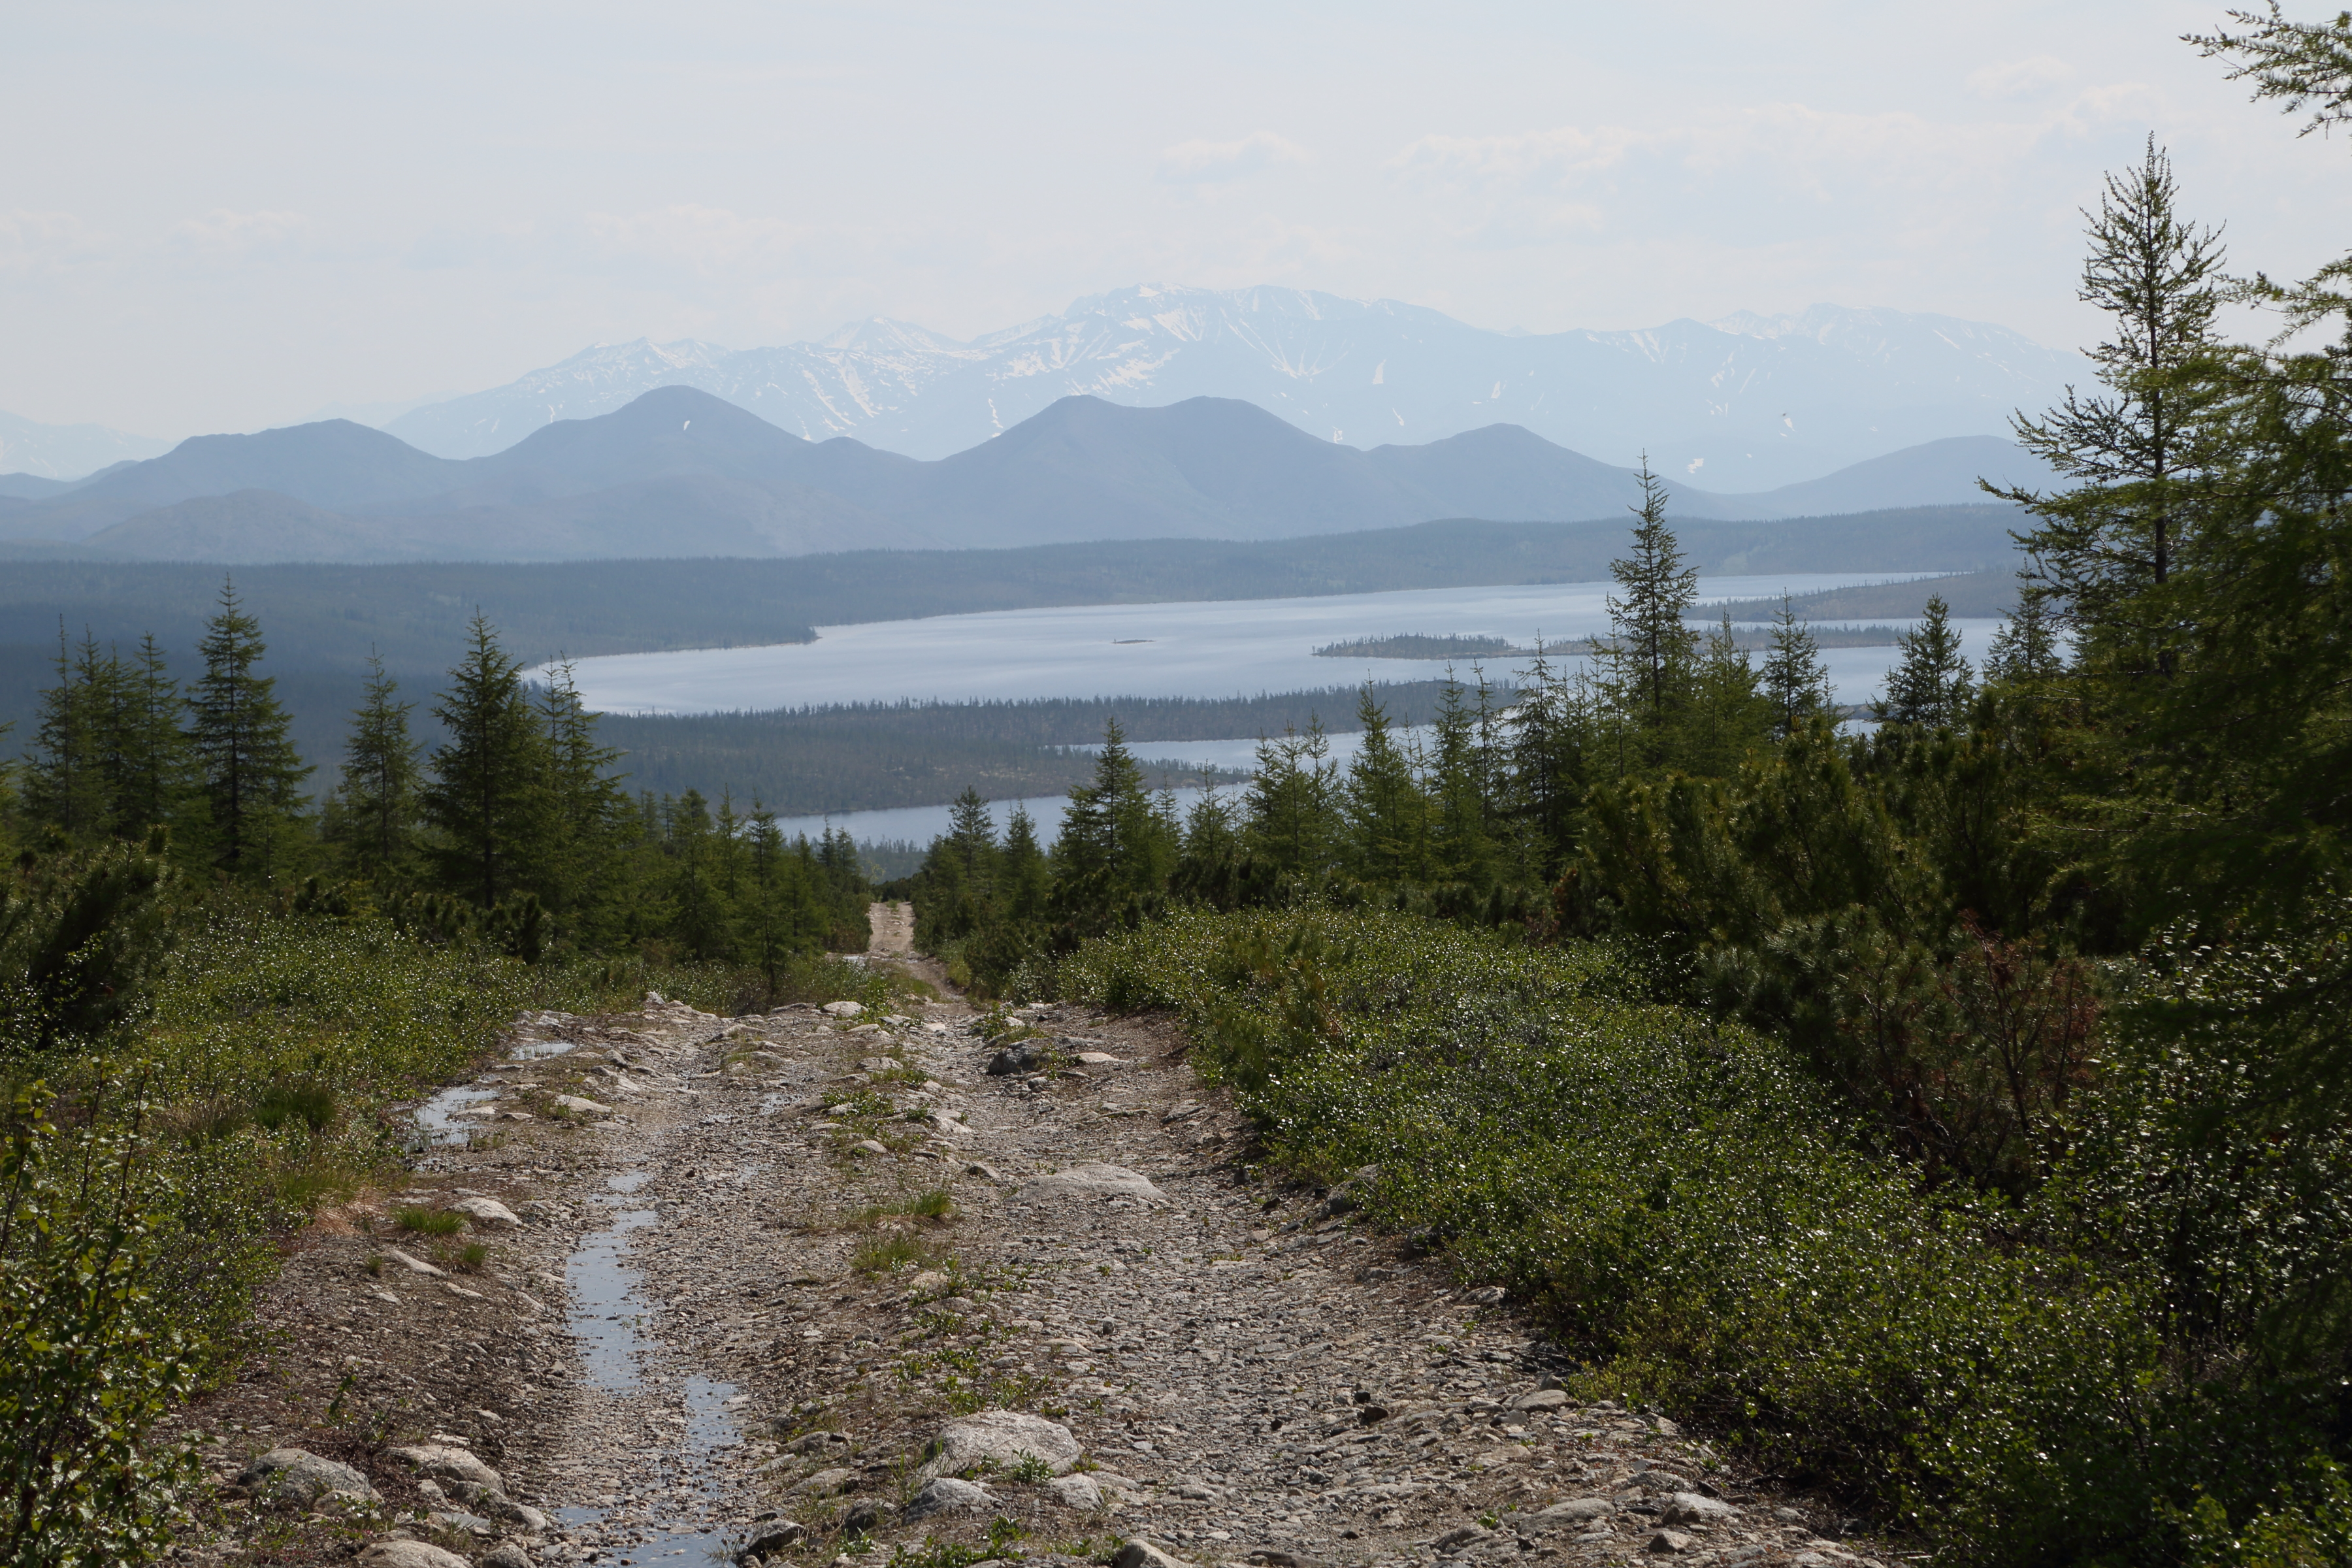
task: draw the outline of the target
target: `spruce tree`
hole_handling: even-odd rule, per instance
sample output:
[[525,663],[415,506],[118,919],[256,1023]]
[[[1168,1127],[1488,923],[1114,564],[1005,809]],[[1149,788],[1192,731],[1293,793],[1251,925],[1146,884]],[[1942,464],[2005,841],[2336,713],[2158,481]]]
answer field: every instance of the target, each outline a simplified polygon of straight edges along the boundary
[[1606,600],[1613,628],[1611,640],[1600,649],[1612,664],[1621,703],[1647,731],[1658,733],[1685,700],[1697,640],[1684,618],[1696,598],[1696,569],[1687,564],[1664,515],[1669,499],[1663,482],[1643,461],[1639,476],[1643,492],[1630,554],[1612,563],[1611,570],[1622,593]]
[[362,706],[352,713],[341,774],[345,849],[353,869],[372,879],[384,880],[401,876],[412,858],[418,810],[419,748],[411,734],[409,718],[414,703],[397,700],[398,687],[372,649]]
[[620,776],[614,772],[622,752],[599,741],[596,729],[597,714],[587,710],[579,693],[570,660],[559,660],[547,673],[538,703],[549,754],[551,803],[549,834],[540,891],[558,915],[576,921],[594,915],[615,893],[621,868],[620,843],[629,806]]
[[301,763],[289,739],[290,717],[275,696],[274,679],[255,673],[266,649],[257,620],[241,608],[232,582],[226,580],[199,649],[205,667],[190,699],[191,741],[204,809],[203,839],[210,864],[232,875],[266,875],[271,870],[299,805],[299,786],[315,770]]
[[1054,852],[1055,865],[1055,902],[1069,937],[1089,935],[1124,914],[1141,897],[1165,890],[1175,858],[1175,831],[1155,810],[1140,768],[1124,744],[1123,733],[1115,719],[1109,721],[1092,782],[1075,789]]
[[1350,870],[1360,880],[1382,886],[1418,881],[1427,875],[1429,805],[1416,780],[1411,760],[1391,736],[1389,717],[1367,683],[1359,703],[1360,743],[1347,772],[1345,795],[1352,853]]
[[1874,703],[1874,717],[1881,722],[1932,728],[1957,725],[1963,718],[1973,690],[1972,671],[1961,654],[1958,636],[1949,625],[1948,607],[1939,595],[1929,597],[1921,624],[1900,637],[1901,658],[1889,676],[1886,696]]
[[2063,671],[2063,664],[2053,617],[2044,598],[2028,594],[2006,617],[1988,647],[1982,674],[1987,685],[2028,686],[2053,679]]
[[100,722],[105,695],[92,687],[88,670],[76,663],[61,617],[54,668],[56,684],[42,690],[26,791],[26,809],[32,819],[74,843],[89,843],[107,831],[112,814],[107,773],[102,763]]
[[1318,879],[1327,871],[1338,826],[1336,803],[1339,769],[1328,759],[1329,746],[1318,717],[1312,715],[1306,735],[1287,730],[1280,740],[1260,738],[1249,797],[1245,842],[1249,853],[1283,875]]
[[1685,770],[1700,776],[1730,777],[1745,756],[1769,736],[1774,721],[1771,706],[1759,688],[1758,675],[1745,649],[1740,648],[1727,614],[1707,635],[1693,671],[1689,702],[1681,723],[1676,760]]
[[1003,918],[1024,924],[1044,919],[1050,899],[1052,876],[1050,861],[1037,837],[1034,821],[1023,804],[1016,803],[1008,819],[1003,844],[999,853],[998,905]]
[[114,749],[120,760],[113,805],[119,837],[142,839],[152,826],[171,822],[181,806],[188,786],[189,739],[184,725],[186,705],[168,670],[163,654],[152,633],[142,636],[135,664],[122,669],[120,735]]
[[1796,616],[1785,593],[1782,608],[1772,627],[1771,645],[1760,672],[1760,688],[1771,711],[1773,735],[1785,740],[1813,714],[1827,711],[1833,702],[1828,672],[1810,627]]
[[1580,669],[1572,676],[1556,664],[1538,638],[1533,660],[1521,673],[1520,699],[1510,713],[1509,776],[1512,812],[1531,843],[1539,871],[1547,882],[1557,876],[1576,847],[1583,801],[1591,784],[1591,752],[1595,741],[1589,682]]
[[518,664],[504,652],[489,622],[478,612],[469,627],[470,648],[434,708],[447,738],[430,756],[431,775],[420,796],[424,818],[434,832],[427,856],[441,887],[485,910],[494,907],[511,891],[538,889],[555,830],[551,750],[531,706]]
[[1489,830],[1483,738],[1484,676],[1479,707],[1473,707],[1450,668],[1432,728],[1432,743],[1424,761],[1432,812],[1432,849],[1435,872],[1444,879],[1483,889],[1495,881],[1496,848]]

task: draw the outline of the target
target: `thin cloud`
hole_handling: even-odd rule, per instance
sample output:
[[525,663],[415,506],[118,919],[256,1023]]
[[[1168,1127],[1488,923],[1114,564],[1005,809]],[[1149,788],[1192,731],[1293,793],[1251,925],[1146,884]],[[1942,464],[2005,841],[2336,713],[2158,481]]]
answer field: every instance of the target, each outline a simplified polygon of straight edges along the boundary
[[1260,130],[1236,141],[1216,142],[1195,139],[1175,144],[1161,152],[1160,179],[1171,184],[1212,184],[1238,180],[1280,165],[1305,164],[1314,160],[1311,152],[1277,134]]

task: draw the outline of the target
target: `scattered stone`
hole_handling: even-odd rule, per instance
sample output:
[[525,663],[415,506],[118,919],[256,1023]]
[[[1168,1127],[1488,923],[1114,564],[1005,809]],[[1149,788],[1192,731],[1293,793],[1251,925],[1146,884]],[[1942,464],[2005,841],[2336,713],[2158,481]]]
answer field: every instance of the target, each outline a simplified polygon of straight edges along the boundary
[[1201,1114],[1204,1108],[1196,1101],[1183,1101],[1162,1113],[1160,1120],[1163,1124],[1173,1124],[1187,1121]]
[[1518,1396],[1510,1402],[1512,1408],[1523,1411],[1548,1411],[1560,1409],[1572,1402],[1566,1392],[1559,1389],[1540,1389]]
[[852,1441],[844,1434],[830,1430],[808,1433],[785,1444],[784,1452],[794,1455],[804,1455],[838,1449],[846,1449]]
[[465,1448],[444,1445],[394,1447],[386,1451],[389,1457],[410,1466],[421,1475],[442,1479],[467,1482],[503,1494],[504,1483],[499,1472]]
[[908,1505],[901,1517],[908,1522],[940,1513],[992,1505],[997,1501],[994,1496],[981,1486],[949,1476],[937,1476],[925,1483]]
[[1534,1520],[1565,1523],[1581,1522],[1609,1518],[1616,1511],[1616,1505],[1608,1499],[1598,1497],[1584,1497],[1564,1500],[1538,1510],[1531,1516]]
[[879,1074],[898,1069],[903,1064],[892,1058],[885,1057],[868,1057],[859,1061],[859,1070],[873,1074]]
[[520,1226],[520,1219],[500,1201],[488,1196],[468,1196],[447,1205],[450,1210],[464,1214],[478,1226],[495,1228],[509,1228]]
[[981,1163],[968,1163],[965,1167],[965,1173],[993,1182],[1003,1180],[999,1173],[988,1164]]
[[427,1516],[430,1522],[437,1528],[446,1531],[478,1536],[491,1534],[493,1525],[488,1519],[467,1510],[432,1510]]
[[857,1002],[843,1000],[825,1004],[821,1011],[835,1017],[856,1017],[864,1013],[863,1005]]
[[1684,1490],[1672,1493],[1661,1520],[1664,1524],[1714,1524],[1737,1517],[1740,1510],[1733,1505],[1691,1491]]
[[1473,1550],[1500,1541],[1499,1534],[1475,1523],[1458,1527],[1439,1536],[1431,1543],[1439,1552],[1454,1552],[1465,1549]]
[[376,1500],[378,1493],[363,1474],[351,1467],[299,1448],[283,1447],[268,1451],[254,1460],[236,1479],[236,1484],[248,1489],[257,1500],[313,1508],[331,1496],[362,1503]]
[[755,1525],[751,1538],[735,1558],[740,1564],[755,1558],[766,1558],[785,1552],[799,1542],[806,1533],[803,1526],[792,1521],[777,1520]]
[[1075,1053],[1073,1060],[1086,1066],[1115,1066],[1125,1065],[1124,1059],[1098,1050],[1085,1050]]
[[890,1152],[886,1145],[875,1140],[869,1139],[860,1141],[849,1146],[852,1152],[878,1156],[887,1156]]
[[985,1069],[989,1075],[1000,1077],[1033,1071],[1045,1060],[1045,1048],[1040,1041],[1022,1041],[998,1051],[990,1060]]
[[1102,1488],[1092,1476],[1085,1474],[1068,1474],[1055,1478],[1046,1483],[1046,1489],[1063,1505],[1076,1510],[1093,1510],[1102,1507],[1105,1500]]
[[565,1094],[554,1097],[552,1103],[560,1110],[577,1116],[609,1116],[614,1114],[612,1108],[597,1101],[575,1095]]
[[1023,1191],[1042,1195],[1121,1196],[1166,1203],[1166,1194],[1140,1173],[1126,1167],[1112,1164],[1089,1163],[1034,1178]]
[[531,1558],[519,1546],[509,1541],[499,1544],[483,1558],[481,1568],[534,1568]]
[[361,1552],[357,1560],[362,1568],[470,1568],[467,1559],[427,1542],[407,1540],[387,1540],[373,1543]]
[[1029,1457],[1048,1465],[1057,1474],[1066,1473],[1080,1457],[1081,1447],[1068,1427],[1039,1416],[1003,1410],[989,1410],[952,1421],[941,1428],[929,1447],[926,1462],[919,1473],[931,1477],[944,1476],[986,1462],[1009,1470]]
[[1697,1543],[1694,1537],[1677,1531],[1663,1530],[1655,1533],[1645,1545],[1645,1552],[1657,1554],[1681,1554],[1694,1550]]
[[1126,1543],[1110,1560],[1108,1568],[1187,1568],[1181,1562],[1147,1541],[1134,1540]]
[[824,1469],[808,1476],[790,1489],[793,1494],[814,1497],[828,1496],[848,1489],[856,1478],[856,1471],[848,1468],[837,1467]]
[[851,1506],[845,1515],[843,1528],[846,1534],[870,1534],[894,1521],[898,1517],[898,1510],[889,1503],[877,1499],[866,1499]]
[[1501,1304],[1507,1298],[1507,1290],[1497,1284],[1475,1289],[1465,1293],[1460,1299],[1466,1304],[1476,1306],[1494,1306]]
[[540,1510],[492,1492],[476,1500],[476,1505],[493,1521],[520,1533],[543,1534],[550,1525],[549,1517]]
[[437,1267],[410,1255],[399,1249],[387,1247],[383,1250],[382,1256],[413,1273],[434,1279],[446,1278],[445,1271]]

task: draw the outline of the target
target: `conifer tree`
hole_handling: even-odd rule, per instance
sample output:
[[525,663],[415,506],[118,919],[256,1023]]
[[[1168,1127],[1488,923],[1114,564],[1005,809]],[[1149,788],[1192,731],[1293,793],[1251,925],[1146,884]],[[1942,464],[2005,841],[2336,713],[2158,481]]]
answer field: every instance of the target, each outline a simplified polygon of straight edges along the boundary
[[1432,727],[1432,745],[1424,760],[1432,816],[1432,848],[1436,872],[1445,879],[1484,889],[1494,881],[1495,847],[1489,830],[1484,737],[1486,702],[1483,672],[1480,678],[1480,703],[1474,708],[1450,669]]
[[1352,854],[1350,870],[1359,879],[1381,886],[1424,879],[1428,852],[1428,807],[1409,758],[1391,735],[1389,717],[1368,683],[1360,693],[1358,716],[1362,735],[1346,776],[1345,794]]
[[1256,752],[1256,770],[1250,789],[1245,842],[1250,853],[1284,875],[1319,878],[1328,868],[1335,828],[1338,768],[1328,761],[1329,745],[1318,718],[1313,715],[1304,736],[1287,730],[1280,740],[1261,738]]
[[708,803],[698,791],[690,788],[670,805],[665,827],[670,873],[668,933],[679,942],[688,956],[704,962],[726,960],[734,954],[734,910],[725,892],[726,872]]
[[1739,647],[1727,614],[1708,634],[1693,671],[1690,698],[1683,724],[1677,761],[1686,771],[1701,776],[1729,777],[1749,750],[1760,744],[1771,730],[1773,716],[1770,705],[1759,689],[1758,676],[1746,651]]
[[301,763],[289,739],[290,717],[275,696],[274,679],[255,673],[266,649],[257,620],[242,609],[231,581],[226,583],[198,649],[205,666],[191,697],[191,741],[205,811],[202,834],[211,864],[231,875],[269,874],[299,804],[299,786],[315,770]]
[[514,890],[537,890],[554,831],[551,752],[521,679],[520,665],[504,652],[489,622],[478,612],[469,627],[471,647],[434,708],[448,737],[430,756],[431,776],[421,795],[423,816],[435,833],[428,854],[441,886],[487,910]]
[[100,725],[102,694],[92,688],[87,669],[77,665],[60,618],[54,686],[42,689],[26,793],[26,806],[31,818],[73,842],[90,842],[106,831],[112,813],[106,771],[101,763]]
[[168,670],[163,654],[152,633],[142,636],[135,665],[125,668],[121,675],[120,738],[113,749],[120,759],[120,772],[114,786],[114,810],[119,837],[142,839],[152,826],[171,822],[182,804],[188,784],[189,739],[184,725],[186,705]]
[[2210,413],[2221,394],[2214,380],[2188,373],[2218,351],[2213,321],[2221,300],[2223,252],[2218,234],[2182,217],[2169,159],[2150,136],[2137,169],[2107,176],[2098,213],[2087,216],[2091,247],[2077,297],[2110,316],[2112,335],[2090,352],[2105,391],[2080,396],[2070,389],[2061,404],[2040,420],[2019,417],[2014,426],[2019,442],[2075,484],[2050,496],[2023,489],[1994,490],[2038,515],[2037,526],[2019,538],[2030,557],[2028,593],[2045,598],[2126,663],[2168,671],[2176,654],[2158,607],[2140,595],[2165,587],[2198,504],[2200,473],[2217,458]]
[[1051,890],[1052,867],[1036,834],[1035,822],[1024,805],[1017,802],[1008,819],[1003,843],[1000,852],[998,905],[1006,919],[1022,923],[1037,921],[1045,916]]
[[355,871],[377,880],[399,877],[411,860],[417,818],[420,750],[411,735],[409,718],[414,703],[397,700],[398,687],[372,649],[362,706],[352,713],[341,771],[341,807],[345,850]]
[[538,703],[549,755],[551,805],[541,891],[557,914],[576,921],[597,908],[612,894],[620,873],[619,841],[628,805],[620,776],[613,771],[621,756],[620,749],[601,743],[596,733],[596,714],[587,710],[578,691],[570,660],[559,660],[547,673]]
[[1828,672],[1810,627],[1796,616],[1785,593],[1782,608],[1773,626],[1771,645],[1760,672],[1760,688],[1771,711],[1773,735],[1785,740],[1813,714],[1826,711],[1833,702]]
[[1509,777],[1512,792],[1511,810],[1533,841],[1541,876],[1548,881],[1556,877],[1575,847],[1583,799],[1591,783],[1590,751],[1594,742],[1591,694],[1581,670],[1572,677],[1554,663],[1539,638],[1531,662],[1521,673],[1520,700],[1510,711]]
[[2044,597],[2028,594],[2006,617],[1987,649],[1983,671],[1985,684],[2027,685],[2050,679],[2062,672],[2063,664],[2053,616]]
[[1124,744],[1123,733],[1115,719],[1109,721],[1092,782],[1075,790],[1055,849],[1056,905],[1075,935],[1090,934],[1146,894],[1164,891],[1174,862],[1175,830],[1155,811],[1139,767]]
[[1647,731],[1658,734],[1685,700],[1697,640],[1684,618],[1696,598],[1696,569],[1687,564],[1664,515],[1669,499],[1663,482],[1643,461],[1639,476],[1643,492],[1630,554],[1612,562],[1611,570],[1622,593],[1606,600],[1613,628],[1611,641],[1601,649],[1612,666],[1621,705]]
[[1950,627],[1948,605],[1939,595],[1930,596],[1921,624],[1900,637],[1901,658],[1889,676],[1886,697],[1874,703],[1874,715],[1879,721],[1931,728],[1956,725],[1962,720],[1973,690],[1972,670],[1961,654],[1958,635]]

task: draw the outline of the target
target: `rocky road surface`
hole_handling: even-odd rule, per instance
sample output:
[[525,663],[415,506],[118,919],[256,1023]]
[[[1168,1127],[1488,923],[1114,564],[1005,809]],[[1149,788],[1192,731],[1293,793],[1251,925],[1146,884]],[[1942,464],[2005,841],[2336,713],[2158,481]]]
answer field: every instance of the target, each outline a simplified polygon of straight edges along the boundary
[[[406,1190],[332,1215],[290,1262],[265,1321],[280,1348],[191,1416],[211,1434],[222,1500],[210,1555],[279,1561],[352,1554],[393,1568],[545,1564],[732,1561],[878,1565],[912,1551],[930,1568],[989,1559],[1103,1563],[1127,1545],[1120,1568],[1163,1568],[1159,1553],[1205,1565],[1594,1563],[1883,1564],[1893,1559],[1804,1500],[1758,1495],[1720,1456],[1661,1416],[1571,1399],[1499,1291],[1465,1285],[1353,1222],[1348,1195],[1273,1183],[1245,1163],[1246,1129],[1188,1068],[1170,1024],[1055,1006],[1023,1009],[1009,1056],[974,1030],[981,1016],[914,960],[947,999],[880,1018],[802,1005],[731,1020],[651,998],[635,1016],[524,1018],[509,1059],[425,1110],[439,1134]],[[293,1448],[352,1468],[337,1488],[249,1467],[256,1453]],[[876,907],[876,962],[907,949],[906,910]],[[459,1234],[403,1232],[400,1215],[470,1210]]]

